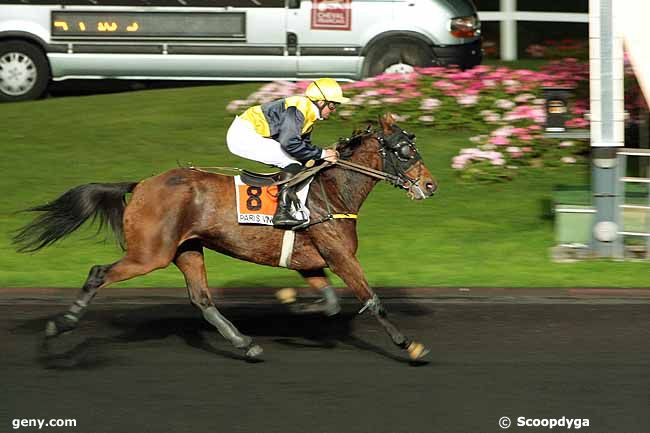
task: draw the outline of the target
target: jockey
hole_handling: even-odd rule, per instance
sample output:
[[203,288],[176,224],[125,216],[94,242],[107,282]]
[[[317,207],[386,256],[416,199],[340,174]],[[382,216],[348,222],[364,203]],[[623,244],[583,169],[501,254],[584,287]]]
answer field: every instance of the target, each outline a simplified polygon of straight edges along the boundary
[[[307,161],[323,159],[330,162],[336,162],[338,155],[334,149],[321,149],[311,143],[311,134],[316,120],[327,120],[331,113],[336,110],[338,104],[347,102],[338,83],[330,78],[321,78],[310,83],[303,96],[293,96],[251,107],[235,118],[228,130],[226,139],[229,150],[235,155],[281,168],[285,174],[285,178],[291,177],[299,172]],[[296,195],[292,188],[283,184],[279,192],[277,210],[272,223],[277,226],[294,226],[305,222],[294,217],[291,211],[291,197]]]

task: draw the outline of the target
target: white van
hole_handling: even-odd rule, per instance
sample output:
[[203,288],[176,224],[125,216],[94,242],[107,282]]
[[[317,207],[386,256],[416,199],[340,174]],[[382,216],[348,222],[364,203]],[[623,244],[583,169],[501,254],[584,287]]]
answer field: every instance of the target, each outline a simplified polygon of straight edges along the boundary
[[418,66],[455,64],[465,68],[481,63],[482,56],[479,22],[476,9],[470,0],[57,0],[0,0],[0,100],[11,101],[34,99],[42,95],[51,80],[88,79],[267,80],[285,79],[292,80],[328,76],[342,80],[355,80],[385,72],[404,72]]

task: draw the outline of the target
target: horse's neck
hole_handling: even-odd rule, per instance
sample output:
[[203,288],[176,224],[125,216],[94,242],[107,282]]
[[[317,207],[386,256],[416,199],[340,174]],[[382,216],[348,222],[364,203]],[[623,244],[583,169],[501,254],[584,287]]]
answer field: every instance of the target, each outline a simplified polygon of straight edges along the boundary
[[[327,195],[346,208],[343,210],[353,213],[357,213],[368,196],[374,187],[378,182],[378,180],[369,176],[350,170],[340,167],[332,172],[334,186]],[[378,152],[368,149],[359,149],[350,159],[350,161],[360,165],[377,169],[381,169],[381,160]],[[331,197],[334,193],[335,197]]]

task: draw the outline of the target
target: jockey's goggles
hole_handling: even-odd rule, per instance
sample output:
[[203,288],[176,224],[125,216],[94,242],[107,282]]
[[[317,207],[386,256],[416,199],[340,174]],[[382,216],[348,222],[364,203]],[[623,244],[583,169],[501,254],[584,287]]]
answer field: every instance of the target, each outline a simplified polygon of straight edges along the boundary
[[326,105],[330,111],[335,111],[339,104],[341,103],[329,101],[325,101]]

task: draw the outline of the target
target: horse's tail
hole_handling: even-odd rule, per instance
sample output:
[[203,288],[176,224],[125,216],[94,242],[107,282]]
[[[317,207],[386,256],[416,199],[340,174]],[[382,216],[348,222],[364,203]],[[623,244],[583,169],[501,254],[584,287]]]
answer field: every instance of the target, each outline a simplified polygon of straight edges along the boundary
[[99,217],[99,232],[107,223],[112,229],[122,247],[123,245],[123,217],[126,204],[125,195],[133,191],[138,182],[124,182],[122,183],[92,183],[78,186],[69,190],[52,202],[24,210],[43,213],[18,231],[13,240],[19,252],[33,252],[50,245],[73,232],[92,216],[94,221]]

